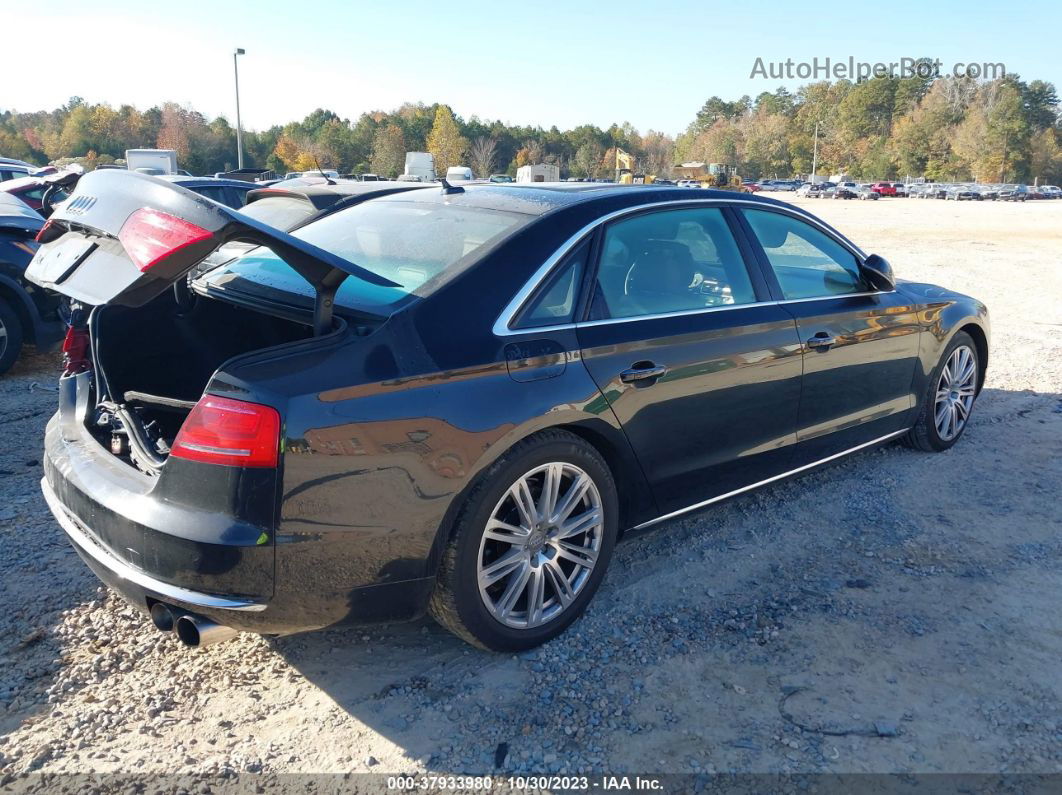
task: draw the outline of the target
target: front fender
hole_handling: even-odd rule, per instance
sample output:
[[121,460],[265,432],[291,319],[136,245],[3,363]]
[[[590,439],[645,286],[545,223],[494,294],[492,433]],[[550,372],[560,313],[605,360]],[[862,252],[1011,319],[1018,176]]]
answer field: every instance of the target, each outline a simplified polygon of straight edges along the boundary
[[921,335],[919,353],[919,364],[915,376],[914,391],[920,402],[924,399],[933,373],[955,334],[964,329],[973,336],[979,348],[980,367],[979,388],[983,385],[989,359],[990,335],[991,326],[988,309],[984,303],[974,298],[930,284],[904,282],[896,288],[916,300],[919,305],[919,318],[924,331]]

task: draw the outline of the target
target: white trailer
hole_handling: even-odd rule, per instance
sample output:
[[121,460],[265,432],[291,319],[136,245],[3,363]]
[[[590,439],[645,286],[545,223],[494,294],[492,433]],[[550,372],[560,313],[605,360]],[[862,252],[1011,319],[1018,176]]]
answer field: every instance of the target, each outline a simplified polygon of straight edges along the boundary
[[552,164],[537,164],[521,166],[517,169],[516,182],[520,183],[537,182],[558,182],[560,178],[560,171],[559,166]]
[[426,152],[407,152],[405,158],[405,165],[403,175],[409,177],[418,177],[416,181],[433,182],[436,178],[433,154]]
[[131,171],[142,169],[151,169],[150,173],[177,174],[177,155],[175,150],[151,149],[131,149],[125,151],[126,168]]

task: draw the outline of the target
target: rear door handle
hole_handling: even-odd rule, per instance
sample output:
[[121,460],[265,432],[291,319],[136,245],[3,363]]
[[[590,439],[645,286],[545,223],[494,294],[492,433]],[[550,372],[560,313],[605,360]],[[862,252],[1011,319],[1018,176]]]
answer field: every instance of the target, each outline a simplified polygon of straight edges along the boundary
[[810,348],[814,348],[822,350],[827,350],[836,343],[836,338],[824,332],[820,332],[808,340],[806,344]]
[[620,373],[620,380],[625,383],[643,383],[656,380],[667,372],[667,367],[654,364],[650,362],[638,362],[632,368],[625,370]]

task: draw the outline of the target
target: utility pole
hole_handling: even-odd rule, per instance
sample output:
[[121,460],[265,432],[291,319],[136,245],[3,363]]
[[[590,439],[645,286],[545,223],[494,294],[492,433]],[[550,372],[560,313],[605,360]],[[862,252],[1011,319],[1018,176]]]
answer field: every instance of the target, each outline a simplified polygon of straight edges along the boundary
[[240,116],[239,93],[238,64],[238,56],[246,54],[244,48],[237,48],[233,51],[235,83],[236,111],[236,130],[237,144],[238,168],[242,170],[243,164],[242,129]]
[[817,142],[819,126],[819,122],[816,122],[814,132],[813,159],[811,178],[811,183],[816,184],[817,156]]

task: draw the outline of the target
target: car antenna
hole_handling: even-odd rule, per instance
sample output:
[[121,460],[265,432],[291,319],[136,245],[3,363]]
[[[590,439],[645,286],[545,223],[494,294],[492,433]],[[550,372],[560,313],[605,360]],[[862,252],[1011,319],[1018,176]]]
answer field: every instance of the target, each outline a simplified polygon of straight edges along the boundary
[[439,180],[442,186],[442,193],[445,195],[455,194],[465,192],[463,187],[451,185],[445,178],[440,178]]
[[320,166],[316,155],[314,155],[314,161],[317,169],[326,180],[326,184],[331,185],[337,185],[323,170]]

